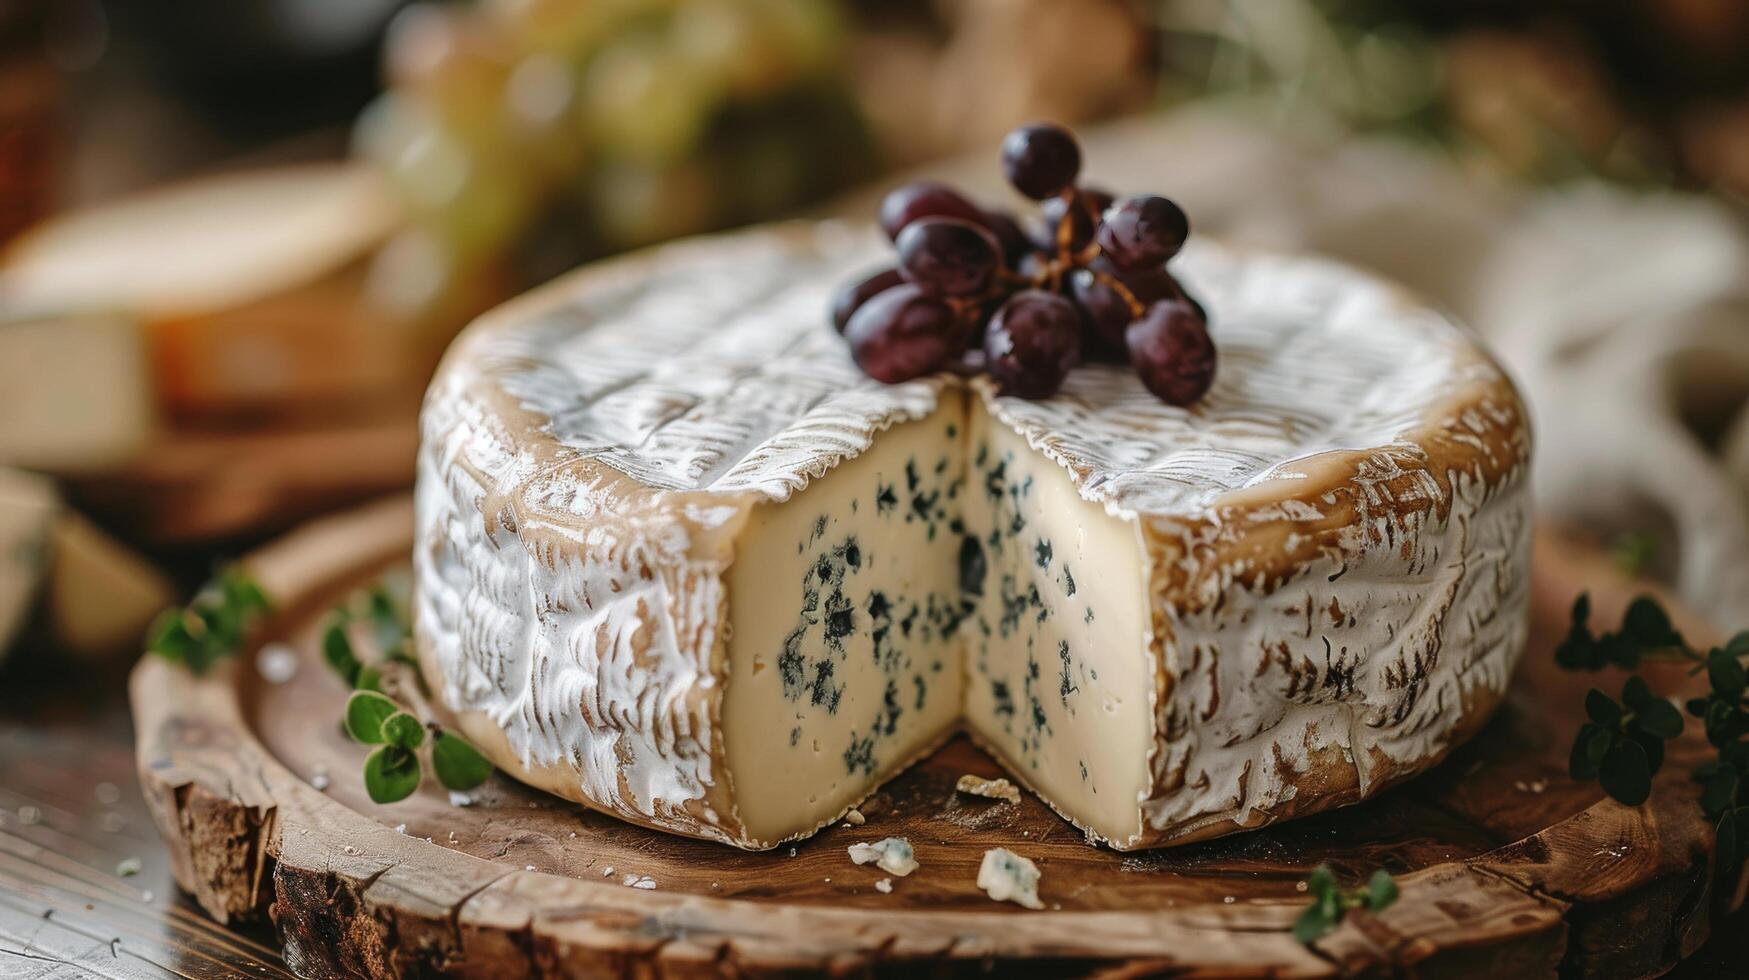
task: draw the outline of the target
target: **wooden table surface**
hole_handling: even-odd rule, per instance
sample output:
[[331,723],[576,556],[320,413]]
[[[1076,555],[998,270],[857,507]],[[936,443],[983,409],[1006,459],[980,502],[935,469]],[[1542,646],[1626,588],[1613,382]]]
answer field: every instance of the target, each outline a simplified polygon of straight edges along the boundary
[[[64,662],[50,650],[16,651],[0,669],[0,978],[98,977],[133,978],[291,977],[270,932],[220,928],[176,892],[163,847],[149,819],[136,782],[130,721],[123,691],[126,664],[98,668]],[[1749,915],[1741,915],[1716,927],[1712,942],[1671,975],[1684,978],[1744,976],[1749,962]]]

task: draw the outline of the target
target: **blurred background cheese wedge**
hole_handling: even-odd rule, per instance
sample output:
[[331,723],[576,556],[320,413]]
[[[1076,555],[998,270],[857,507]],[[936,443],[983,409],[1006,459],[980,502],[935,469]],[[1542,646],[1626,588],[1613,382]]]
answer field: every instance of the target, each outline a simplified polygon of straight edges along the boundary
[[49,480],[26,472],[0,468],[0,658],[21,637],[33,635],[51,649],[84,658],[131,657],[152,617],[175,598],[176,591],[168,577],[138,553],[124,545],[63,504]]

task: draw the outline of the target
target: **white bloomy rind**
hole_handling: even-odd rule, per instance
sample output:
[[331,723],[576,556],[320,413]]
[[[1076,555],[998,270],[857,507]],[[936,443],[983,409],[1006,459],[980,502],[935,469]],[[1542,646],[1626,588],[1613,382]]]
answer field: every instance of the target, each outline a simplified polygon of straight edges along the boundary
[[[1123,369],[1083,365],[1056,398],[1035,402],[998,397],[978,383],[967,411],[987,413],[1069,474],[1080,496],[1134,527],[1145,559],[1150,625],[1135,654],[1152,660],[1154,730],[1135,834],[1109,841],[1126,848],[1204,837],[1357,800],[1431,765],[1482,721],[1503,692],[1524,640],[1529,537],[1528,428],[1510,383],[1467,334],[1369,277],[1321,260],[1242,256],[1197,241],[1173,265],[1211,309],[1221,361],[1214,391],[1191,411],[1160,404]],[[678,245],[578,273],[483,318],[452,348],[424,403],[417,497],[417,634],[422,664],[442,702],[495,762],[529,783],[640,824],[748,847],[772,846],[743,825],[726,765],[722,716],[728,624],[725,576],[753,508],[789,499],[896,425],[932,415],[956,381],[944,377],[888,387],[862,377],[822,319],[833,287],[882,261],[884,244],[863,231],[818,224]]]

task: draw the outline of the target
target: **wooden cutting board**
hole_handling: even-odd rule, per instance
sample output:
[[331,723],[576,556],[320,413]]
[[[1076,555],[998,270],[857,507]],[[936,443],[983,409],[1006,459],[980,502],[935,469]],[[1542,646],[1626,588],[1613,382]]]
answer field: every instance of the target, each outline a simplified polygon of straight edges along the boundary
[[[1434,771],[1363,805],[1196,845],[1128,854],[1092,847],[1031,795],[1016,805],[960,796],[952,788],[961,773],[998,774],[996,765],[960,738],[865,802],[866,826],[834,826],[793,847],[755,854],[633,827],[494,776],[470,806],[456,806],[432,783],[398,805],[372,805],[359,776],[364,752],[337,727],[346,691],[318,660],[321,616],[351,589],[406,561],[412,537],[410,503],[397,499],[308,526],[248,559],[282,609],[263,641],[290,645],[299,667],[289,682],[264,681],[255,649],[202,680],[152,657],[136,667],[131,684],[141,779],[183,888],[221,922],[270,915],[294,971],[313,977],[451,974],[486,977],[905,971],[1131,976],[1165,973],[1297,976],[1403,971],[1421,975],[1657,975],[1705,941],[1713,917],[1741,901],[1741,881],[1721,885],[1711,875],[1712,838],[1685,773],[1707,749],[1696,735],[1675,744],[1649,804],[1628,809],[1567,778],[1565,759],[1588,685],[1619,688],[1620,678],[1571,677],[1550,660],[1574,593],[1586,587],[1605,622],[1634,594],[1601,558],[1547,534],[1538,541],[1532,642],[1505,706],[1483,732]],[[1306,901],[1297,884],[1320,862],[1355,882],[1380,867],[1397,875],[1402,899],[1379,916],[1355,916],[1311,949],[1294,942],[1288,930]],[[983,849],[1004,845],[1038,862],[1045,912],[992,902],[974,884]],[[873,885],[884,873],[848,861],[847,845],[889,836],[909,837],[922,868],[882,894]],[[1684,623],[1691,636],[1706,638],[1704,624]]]

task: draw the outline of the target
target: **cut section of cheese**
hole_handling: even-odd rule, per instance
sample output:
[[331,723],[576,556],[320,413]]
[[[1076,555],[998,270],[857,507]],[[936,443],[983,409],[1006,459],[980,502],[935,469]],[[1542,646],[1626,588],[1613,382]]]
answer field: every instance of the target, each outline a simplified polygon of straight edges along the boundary
[[94,657],[136,652],[151,618],[174,601],[174,590],[166,577],[150,563],[75,512],[63,506],[50,481],[25,471],[0,468],[0,655],[30,622],[32,637],[46,624],[48,640],[57,651]]
[[1527,426],[1513,387],[1469,335],[1373,279],[1321,260],[1240,255],[1195,242],[1174,265],[1213,309],[1221,370],[1210,396],[1190,410],[1163,405],[1122,367],[1082,365],[1055,398],[1028,402],[946,376],[885,387],[860,375],[822,318],[834,286],[880,261],[883,243],[864,231],[826,223],[681,244],[577,273],[481,319],[452,347],[425,400],[417,489],[416,634],[422,669],[456,722],[503,769],[532,784],[639,824],[757,849],[808,834],[846,811],[917,755],[961,728],[1091,839],[1126,849],[1192,840],[1357,801],[1434,764],[1488,716],[1524,643],[1528,559]]
[[865,453],[831,470],[785,504],[761,504],[750,513],[727,576],[729,634],[722,722],[728,771],[747,836],[771,843],[809,832],[862,800],[871,782],[883,781],[948,732],[961,710],[960,626],[965,615],[958,563],[961,496],[966,490],[961,438],[965,400],[956,391],[928,418],[894,426]]
[[93,316],[7,322],[0,318],[0,464],[64,472],[108,468],[134,457],[150,440],[156,426],[157,412],[148,353],[135,325],[117,317]]
[[63,511],[55,520],[46,599],[48,623],[57,648],[74,654],[94,657],[137,652],[152,618],[172,604],[177,594],[168,579],[153,565],[76,512]]
[[59,503],[52,486],[48,481],[28,473],[0,468],[0,658],[5,653],[27,620],[49,566],[50,540]]

